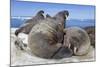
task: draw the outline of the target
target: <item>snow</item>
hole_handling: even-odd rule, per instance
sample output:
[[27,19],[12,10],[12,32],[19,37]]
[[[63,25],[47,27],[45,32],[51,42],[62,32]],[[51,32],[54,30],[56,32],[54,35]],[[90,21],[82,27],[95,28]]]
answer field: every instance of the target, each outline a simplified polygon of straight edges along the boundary
[[19,39],[23,40],[23,41],[22,45],[23,43],[27,44],[28,36],[27,34],[21,33],[19,34],[18,38],[17,38],[14,34],[14,33],[17,28],[11,28],[11,66],[14,66],[19,65],[17,66],[22,65],[30,65],[45,64],[49,64],[54,63],[52,64],[57,63],[65,63],[74,62],[89,61],[95,61],[95,49],[91,46],[90,50],[88,54],[84,56],[73,56],[69,58],[65,58],[58,60],[50,59],[52,60],[48,59],[50,60],[41,58],[31,55],[29,49],[30,48],[25,48],[27,49],[23,51],[18,48],[19,47],[16,47],[14,43],[19,37]]

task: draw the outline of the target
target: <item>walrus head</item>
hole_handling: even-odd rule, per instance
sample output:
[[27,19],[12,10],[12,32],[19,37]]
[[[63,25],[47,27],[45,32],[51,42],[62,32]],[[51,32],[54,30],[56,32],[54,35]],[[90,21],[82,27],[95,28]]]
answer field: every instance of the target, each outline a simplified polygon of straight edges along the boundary
[[68,46],[67,47],[72,49],[74,55],[84,55],[88,53],[90,46],[90,41],[89,37],[87,33],[84,29],[77,27],[71,27],[67,28],[66,34],[67,35],[63,36],[67,38],[64,38],[64,46]]
[[67,10],[63,10],[63,11],[57,13],[55,16],[57,18],[61,17],[65,19],[69,16],[69,12]]
[[69,12],[66,10],[64,10],[59,12],[53,17],[57,22],[58,23],[64,27],[65,29],[65,22],[68,16],[69,16]]

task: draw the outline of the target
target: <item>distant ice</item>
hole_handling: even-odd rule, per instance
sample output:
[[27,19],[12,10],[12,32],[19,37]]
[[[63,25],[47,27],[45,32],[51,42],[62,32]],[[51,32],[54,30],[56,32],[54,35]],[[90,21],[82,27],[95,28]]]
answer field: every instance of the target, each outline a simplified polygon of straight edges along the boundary
[[23,20],[27,19],[31,19],[33,17],[27,16],[14,16],[10,18],[15,19],[19,19]]

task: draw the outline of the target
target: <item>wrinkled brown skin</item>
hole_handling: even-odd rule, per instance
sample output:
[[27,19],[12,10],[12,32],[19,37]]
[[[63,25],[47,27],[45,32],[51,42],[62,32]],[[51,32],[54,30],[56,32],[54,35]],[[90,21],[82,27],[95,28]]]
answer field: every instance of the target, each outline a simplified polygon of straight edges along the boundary
[[70,27],[66,29],[66,35],[64,37],[64,46],[72,49],[74,55],[84,55],[88,53],[90,46],[90,41],[89,37],[87,33],[84,29],[77,27]]
[[93,26],[89,26],[84,28],[85,30],[88,34],[90,38],[91,44],[95,49],[95,27]]
[[[46,16],[47,18],[51,18],[55,20],[58,25],[58,27],[60,31],[58,32],[57,33],[58,36],[57,36],[60,43],[63,43],[64,36],[64,32],[63,31],[65,27],[66,17],[67,16],[69,16],[69,12],[65,10],[64,10],[60,12],[59,12],[53,17],[51,17],[48,13]],[[59,36],[60,35],[62,36]]]
[[27,20],[25,23],[20,26],[20,28],[15,31],[15,34],[17,37],[20,32],[27,34],[29,34],[30,30],[31,32],[32,27],[38,23],[38,21],[44,19],[43,13],[45,12],[42,10],[41,10],[35,15],[37,16],[35,16],[31,19]]
[[[64,14],[64,11],[61,11],[59,15],[59,13],[55,16],[55,20],[54,18],[47,17],[46,19],[39,21],[42,22],[34,26],[29,34],[28,41],[28,45],[30,49],[32,54],[42,58],[49,59],[60,59],[66,57],[67,57],[67,54],[69,57],[70,50],[66,48],[66,50],[64,47],[60,47],[63,45],[60,43],[62,41],[58,38],[60,37],[63,37],[63,26],[62,26],[64,22],[64,20],[68,17],[64,18],[67,14]],[[67,53],[68,50],[69,53]],[[61,48],[60,50],[58,49]],[[68,12],[67,10],[66,12]],[[59,26],[60,24],[60,28]],[[59,37],[58,36],[59,34]]]

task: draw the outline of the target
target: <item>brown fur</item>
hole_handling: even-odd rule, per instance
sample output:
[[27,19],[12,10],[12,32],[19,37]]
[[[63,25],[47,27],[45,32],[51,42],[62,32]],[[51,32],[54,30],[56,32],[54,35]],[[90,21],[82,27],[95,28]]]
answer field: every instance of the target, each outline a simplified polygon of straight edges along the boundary
[[[64,33],[63,30],[64,29],[63,25],[64,21],[61,22],[60,20],[58,23],[58,20],[63,19],[61,20],[65,20],[64,16],[67,14],[63,14],[63,15],[58,13],[58,14],[55,18],[57,19],[51,18],[47,18],[43,20],[39,21],[42,22],[38,24],[33,27],[29,35],[28,40],[28,45],[31,50],[31,52],[32,54],[37,56],[40,57],[48,59],[52,58],[50,57],[55,58],[55,57],[52,57],[53,56],[55,52],[57,52],[57,50],[63,45],[61,43],[62,41],[63,40],[58,38],[61,37],[63,38],[64,35],[62,34]],[[58,52],[58,56],[57,54],[56,57],[57,58],[63,58],[61,56],[65,57],[65,56],[62,55],[66,55],[67,58],[68,53],[67,55],[67,53],[61,55],[62,51],[63,52],[61,49],[61,52]],[[57,17],[58,15],[59,17],[60,18]],[[60,57],[59,55],[60,54]]]

